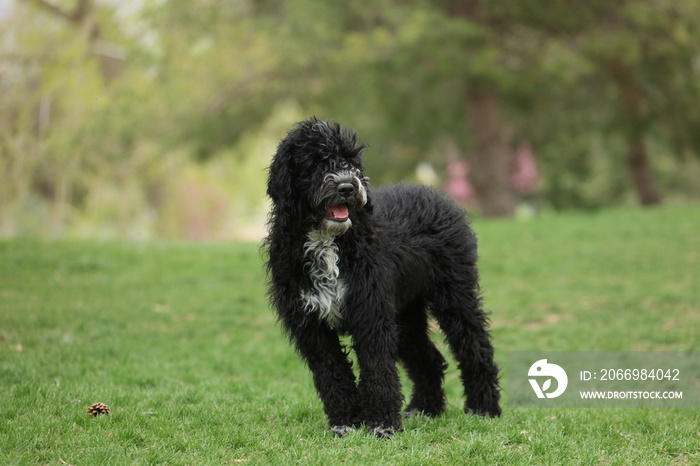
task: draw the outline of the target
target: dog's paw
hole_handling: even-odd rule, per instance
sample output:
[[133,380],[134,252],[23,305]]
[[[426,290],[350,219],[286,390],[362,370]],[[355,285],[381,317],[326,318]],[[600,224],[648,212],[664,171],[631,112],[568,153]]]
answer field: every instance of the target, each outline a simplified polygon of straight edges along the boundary
[[486,417],[491,418],[500,417],[501,413],[500,407],[495,407],[497,408],[487,410],[481,409],[465,408],[465,414],[469,415],[473,415],[481,417]]
[[424,412],[422,410],[416,409],[408,409],[403,412],[403,417],[407,418],[416,417],[420,417],[424,416]]
[[355,428],[351,426],[341,425],[339,426],[331,426],[331,431],[338,437],[342,437],[349,433],[355,432]]
[[393,437],[392,436],[396,433],[397,429],[391,426],[380,426],[374,427],[369,429],[370,433],[380,439]]
[[423,409],[415,407],[411,407],[411,405],[409,405],[402,414],[404,418],[419,417],[423,417],[434,418],[440,416],[444,411],[444,407],[441,406],[436,409],[434,407],[431,409]]

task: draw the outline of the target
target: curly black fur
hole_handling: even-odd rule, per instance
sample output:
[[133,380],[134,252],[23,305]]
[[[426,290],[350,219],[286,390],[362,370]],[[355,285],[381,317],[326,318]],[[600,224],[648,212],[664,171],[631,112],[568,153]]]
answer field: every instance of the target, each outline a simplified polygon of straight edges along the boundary
[[[310,369],[332,431],[341,436],[363,424],[379,437],[392,435],[401,428],[402,394],[395,361],[403,363],[415,386],[404,414],[440,415],[446,407],[442,384],[447,363],[428,336],[428,309],[440,325],[459,366],[466,399],[465,412],[494,417],[500,415],[498,369],[493,360],[493,348],[478,289],[477,251],[476,238],[466,220],[465,212],[439,192],[425,187],[400,185],[369,191],[360,158],[364,149],[354,132],[337,124],[311,119],[298,123],[280,144],[270,166],[267,192],[272,201],[268,235],[263,244],[268,255],[269,295],[286,332]],[[358,381],[338,334],[350,334],[359,366]]]

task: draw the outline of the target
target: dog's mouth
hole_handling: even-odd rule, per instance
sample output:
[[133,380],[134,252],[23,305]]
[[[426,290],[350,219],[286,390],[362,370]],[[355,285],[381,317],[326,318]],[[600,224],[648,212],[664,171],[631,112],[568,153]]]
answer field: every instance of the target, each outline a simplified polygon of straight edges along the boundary
[[339,222],[343,222],[349,218],[349,210],[347,205],[343,204],[338,204],[326,207],[325,215],[328,220]]

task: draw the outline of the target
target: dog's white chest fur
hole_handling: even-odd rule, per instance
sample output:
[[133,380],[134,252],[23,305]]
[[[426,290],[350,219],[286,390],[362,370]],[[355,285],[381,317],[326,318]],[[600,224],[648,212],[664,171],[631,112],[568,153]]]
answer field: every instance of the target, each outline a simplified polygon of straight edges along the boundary
[[338,247],[334,240],[336,235],[320,230],[313,230],[307,234],[308,240],[304,245],[305,270],[312,282],[312,290],[302,290],[301,299],[306,311],[317,314],[319,318],[327,322],[331,328],[337,328],[342,321],[341,309],[346,289],[340,274],[338,265],[339,259]]

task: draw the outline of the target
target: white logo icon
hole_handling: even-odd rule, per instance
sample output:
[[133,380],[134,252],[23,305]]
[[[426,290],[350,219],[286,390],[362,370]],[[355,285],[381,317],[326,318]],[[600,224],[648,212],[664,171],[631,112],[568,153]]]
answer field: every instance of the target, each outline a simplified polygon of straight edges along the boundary
[[[555,398],[561,395],[566,389],[568,382],[568,376],[563,368],[555,364],[548,363],[546,359],[542,359],[535,362],[530,368],[528,372],[528,376],[533,377],[548,377],[544,382],[541,387],[536,379],[528,379],[538,398]],[[556,379],[557,383],[556,391],[548,392],[551,386],[552,378]]]

